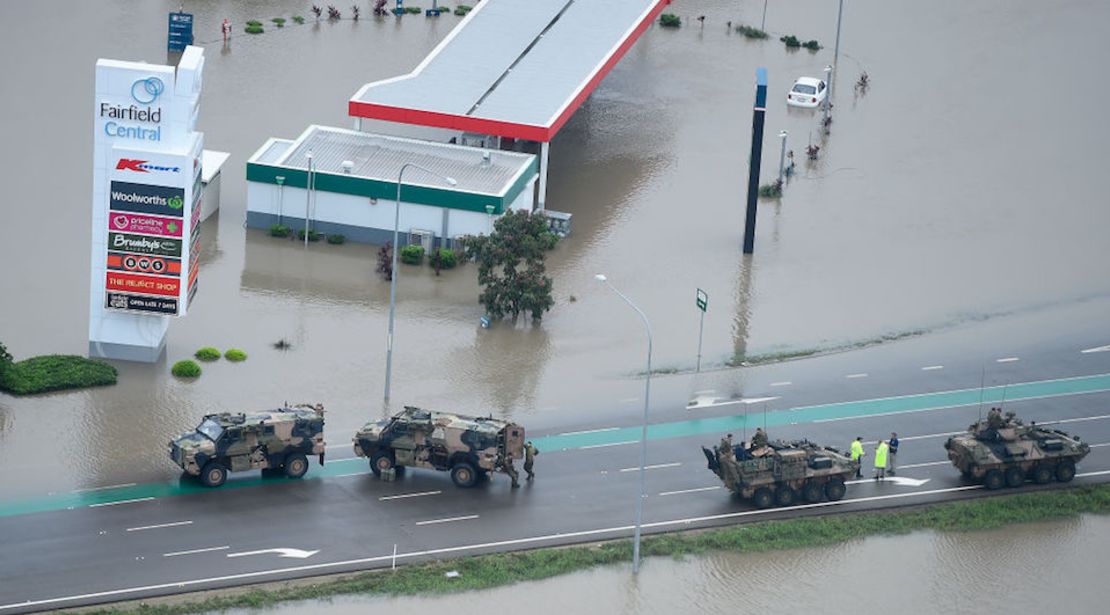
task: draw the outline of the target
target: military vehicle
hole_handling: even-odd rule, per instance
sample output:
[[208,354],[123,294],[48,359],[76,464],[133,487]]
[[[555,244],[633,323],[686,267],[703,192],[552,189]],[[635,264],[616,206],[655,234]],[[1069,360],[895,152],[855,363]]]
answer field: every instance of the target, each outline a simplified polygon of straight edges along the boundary
[[950,437],[945,443],[948,457],[967,479],[979,481],[988,489],[995,490],[1004,486],[1014,488],[1021,486],[1028,479],[1038,484],[1045,484],[1053,481],[1068,482],[1075,478],[1076,464],[1090,452],[1089,445],[1061,430],[1034,424],[1026,425],[1010,411],[1003,417],[999,409],[992,409],[987,418],[969,426],[968,433]]
[[169,443],[169,457],[189,475],[198,476],[203,484],[210,487],[221,486],[226,480],[228,471],[260,469],[265,473],[281,471],[290,478],[301,478],[308,470],[308,455],[318,455],[320,464],[324,464],[325,444],[323,439],[324,415],[323,405],[302,404],[253,414],[225,413],[205,415],[196,429]]
[[453,482],[460,487],[470,487],[494,471],[502,471],[498,460],[503,456],[508,464],[523,456],[524,428],[518,424],[494,418],[472,417],[451,413],[435,412],[409,406],[391,418],[368,423],[354,435],[354,451],[357,456],[369,458],[372,472],[379,476],[388,471],[399,471],[406,467],[424,468],[450,472]]
[[734,494],[750,500],[758,508],[763,509],[773,506],[789,506],[801,500],[806,503],[817,503],[826,498],[833,502],[843,498],[846,492],[845,480],[856,473],[859,462],[851,460],[834,448],[826,447],[804,440],[786,442],[779,440],[753,450],[734,445],[731,452],[716,445],[712,448],[702,447],[708,463],[708,469],[714,472]]

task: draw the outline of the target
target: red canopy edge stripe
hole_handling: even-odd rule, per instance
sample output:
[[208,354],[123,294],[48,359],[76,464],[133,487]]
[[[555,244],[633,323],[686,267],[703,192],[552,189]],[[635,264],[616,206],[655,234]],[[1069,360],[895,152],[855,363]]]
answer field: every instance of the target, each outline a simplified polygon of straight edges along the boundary
[[549,141],[554,132],[542,126],[501,121],[483,118],[443,113],[363,102],[351,99],[349,103],[348,112],[350,116],[450,129],[536,141]]
[[552,138],[561,128],[616,64],[622,59],[624,55],[639,39],[642,34],[654,21],[666,6],[670,4],[672,0],[659,0],[656,5],[644,18],[630,35],[624,39],[619,47],[590,80],[577,96],[570,102],[548,130]]

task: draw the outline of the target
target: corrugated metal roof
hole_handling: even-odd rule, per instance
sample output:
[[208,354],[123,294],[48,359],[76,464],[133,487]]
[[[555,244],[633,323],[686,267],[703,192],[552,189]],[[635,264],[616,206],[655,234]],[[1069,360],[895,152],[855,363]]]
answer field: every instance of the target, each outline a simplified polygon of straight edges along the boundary
[[[549,139],[664,6],[667,0],[483,0],[411,74],[366,85],[349,102],[350,115],[522,137],[523,133],[513,127],[532,127]],[[483,126],[466,120],[484,120]]]
[[285,154],[293,143],[293,140],[275,139],[271,139],[264,147],[261,151],[256,153],[251,160],[255,162],[266,164],[273,164]]
[[[412,163],[457,180],[457,186],[448,186],[443,180],[416,169],[406,171],[404,183],[489,195],[500,195],[509,189],[516,177],[530,165],[534,157],[529,154],[482,149],[386,136],[331,127],[311,126],[287,149],[284,155],[269,163],[289,168],[308,169],[307,153],[312,152],[315,171],[344,174],[343,161],[354,163],[349,173],[353,176],[394,183],[404,163]],[[483,158],[487,153],[490,159],[487,164]]]

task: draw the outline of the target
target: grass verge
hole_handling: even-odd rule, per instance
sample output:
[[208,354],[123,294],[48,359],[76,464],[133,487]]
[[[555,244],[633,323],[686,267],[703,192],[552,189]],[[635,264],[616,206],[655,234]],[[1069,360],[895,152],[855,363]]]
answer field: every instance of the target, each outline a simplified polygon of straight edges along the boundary
[[[725,528],[645,537],[642,547],[644,555],[677,557],[714,551],[759,552],[782,549],[832,545],[867,536],[907,534],[916,530],[959,531],[985,530],[1015,524],[1073,517],[1083,513],[1110,514],[1110,484],[991,497],[890,511],[856,513],[755,523]],[[108,615],[131,613],[175,615],[238,608],[260,608],[287,601],[323,598],[344,594],[402,595],[446,593],[490,588],[525,581],[540,580],[602,565],[628,562],[631,549],[628,539],[584,546],[538,549],[524,552],[496,554],[404,566],[394,571],[365,572],[307,584],[294,583],[239,591],[232,595],[219,595],[202,600],[158,604],[140,603],[81,612]],[[461,573],[455,579],[443,576],[452,569]]]
[[28,395],[61,390],[110,385],[117,383],[117,372],[116,368],[104,362],[74,355],[43,355],[8,364],[0,372],[0,389],[15,395]]

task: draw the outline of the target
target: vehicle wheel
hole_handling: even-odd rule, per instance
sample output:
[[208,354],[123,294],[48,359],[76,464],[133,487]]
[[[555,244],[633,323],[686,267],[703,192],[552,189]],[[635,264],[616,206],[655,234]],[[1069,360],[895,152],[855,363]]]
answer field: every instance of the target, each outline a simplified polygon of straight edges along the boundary
[[842,479],[838,478],[831,478],[825,485],[824,491],[827,498],[831,501],[838,501],[842,499],[846,493],[846,487]]
[[370,464],[371,470],[375,476],[380,476],[383,471],[386,471],[394,467],[394,460],[392,455],[388,452],[378,451],[371,456]]
[[781,485],[775,491],[775,502],[777,506],[784,507],[790,506],[795,503],[797,496],[797,492],[791,487],[787,485]]
[[1043,464],[1039,464],[1032,469],[1031,476],[1033,481],[1037,484],[1046,484],[1050,482],[1054,479],[1054,472],[1052,467]]
[[1076,471],[1074,463],[1069,460],[1065,460],[1060,462],[1057,466],[1055,474],[1058,481],[1064,483],[1070,482],[1075,477]]
[[452,467],[451,474],[451,478],[455,485],[461,488],[468,488],[475,485],[478,478],[478,474],[474,466],[469,462],[458,462]]
[[1025,474],[1020,467],[1015,466],[1007,469],[1005,472],[1004,477],[1006,486],[1010,488],[1016,488],[1022,486],[1025,481]]
[[756,489],[752,496],[751,500],[754,506],[759,509],[765,509],[771,507],[774,502],[774,493],[768,488],[762,487],[757,489]]
[[286,457],[284,465],[285,475],[290,478],[300,478],[304,476],[308,469],[308,462],[306,456],[300,453],[293,453]]
[[227,476],[227,470],[220,464],[214,461],[210,461],[204,467],[200,475],[201,482],[208,487],[218,487],[225,483]]
[[803,501],[804,500],[808,503],[817,503],[821,501],[824,496],[822,484],[815,482],[807,482],[803,487],[801,493]]
[[1005,478],[1002,472],[997,469],[993,469],[986,472],[983,478],[983,483],[987,490],[996,490],[1002,488],[1005,484]]

